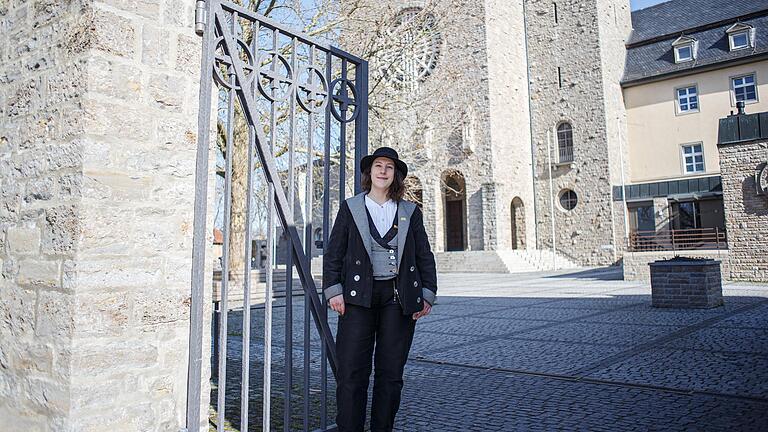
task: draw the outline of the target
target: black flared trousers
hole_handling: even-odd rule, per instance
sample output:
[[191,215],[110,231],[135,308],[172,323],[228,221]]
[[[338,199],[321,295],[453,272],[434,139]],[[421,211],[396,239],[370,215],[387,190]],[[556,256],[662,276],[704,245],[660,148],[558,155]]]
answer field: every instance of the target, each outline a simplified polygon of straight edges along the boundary
[[345,304],[345,314],[339,317],[336,339],[337,361],[337,424],[339,432],[363,432],[365,423],[369,380],[374,360],[374,379],[371,418],[371,432],[392,431],[396,414],[400,404],[404,368],[412,342],[416,323],[410,315],[403,315],[402,309],[394,297],[394,280],[383,281],[374,281],[372,307],[368,308],[350,304]]

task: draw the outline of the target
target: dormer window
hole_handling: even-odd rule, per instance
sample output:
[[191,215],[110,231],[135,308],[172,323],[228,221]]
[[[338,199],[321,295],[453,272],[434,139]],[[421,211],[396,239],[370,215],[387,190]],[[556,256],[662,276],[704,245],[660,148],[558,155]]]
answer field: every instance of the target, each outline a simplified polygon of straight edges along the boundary
[[754,43],[755,30],[752,26],[741,23],[734,23],[726,32],[728,35],[730,51],[733,51],[753,47]]
[[681,36],[673,42],[674,55],[676,63],[682,63],[695,60],[697,56],[698,41],[688,36]]
[[675,49],[676,61],[677,63],[689,61],[693,60],[693,45],[684,45],[686,46],[676,47]]

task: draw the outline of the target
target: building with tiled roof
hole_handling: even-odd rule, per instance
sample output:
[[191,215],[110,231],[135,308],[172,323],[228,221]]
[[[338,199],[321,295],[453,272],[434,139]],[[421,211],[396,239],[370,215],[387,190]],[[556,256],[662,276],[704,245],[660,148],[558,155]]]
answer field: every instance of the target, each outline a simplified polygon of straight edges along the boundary
[[736,101],[744,101],[747,112],[768,110],[768,6],[765,0],[723,1],[719,0],[674,0],[632,12],[632,30],[626,42],[626,59],[621,85],[626,109],[629,177],[624,184],[614,186],[614,199],[623,200],[628,215],[630,236],[642,250],[643,236],[664,230],[695,230],[714,239],[725,228],[717,146],[717,120],[736,110]]

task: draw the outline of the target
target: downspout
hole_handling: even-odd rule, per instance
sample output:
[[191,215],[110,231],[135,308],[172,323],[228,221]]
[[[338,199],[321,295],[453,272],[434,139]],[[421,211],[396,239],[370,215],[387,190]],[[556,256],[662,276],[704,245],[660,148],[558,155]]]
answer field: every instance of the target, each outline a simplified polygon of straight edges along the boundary
[[551,132],[548,128],[547,133],[547,159],[549,174],[550,209],[550,213],[552,237],[552,250],[553,270],[557,270],[556,259],[556,242],[555,238],[556,230],[555,222],[554,199],[551,154],[551,147],[550,143],[551,137]]
[[[618,124],[620,155],[619,155],[621,174],[622,200],[623,205],[624,227],[624,233],[625,245],[628,249],[629,244],[628,241],[629,236],[628,219],[628,213],[626,197],[626,185],[625,176],[624,157],[624,153],[623,140],[620,133],[621,130],[620,125],[620,119],[621,118],[617,117],[617,126]],[[611,203],[613,198],[611,196]],[[655,208],[654,211],[655,214]]]

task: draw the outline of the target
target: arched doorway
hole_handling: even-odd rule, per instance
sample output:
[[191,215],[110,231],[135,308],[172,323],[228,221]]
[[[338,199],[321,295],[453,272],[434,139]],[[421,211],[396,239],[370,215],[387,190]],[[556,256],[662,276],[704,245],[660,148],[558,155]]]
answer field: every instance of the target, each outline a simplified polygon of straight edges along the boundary
[[419,207],[423,209],[423,187],[421,182],[419,178],[414,176],[409,175],[405,178],[404,182],[406,187],[405,199],[416,203]]
[[450,171],[443,174],[443,180],[444,215],[445,237],[445,251],[461,251],[466,249],[466,186],[464,176],[458,171]]
[[512,200],[510,209],[511,231],[512,238],[511,245],[512,249],[525,249],[525,221],[524,206],[523,201],[518,197],[516,197]]

